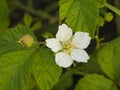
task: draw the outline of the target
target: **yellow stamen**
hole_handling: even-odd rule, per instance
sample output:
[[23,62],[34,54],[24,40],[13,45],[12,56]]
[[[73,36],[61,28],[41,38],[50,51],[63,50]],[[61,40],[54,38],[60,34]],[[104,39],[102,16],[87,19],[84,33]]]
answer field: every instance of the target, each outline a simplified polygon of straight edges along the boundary
[[65,42],[67,43],[62,43],[65,53],[66,52],[70,54],[71,50],[75,47],[74,46],[72,42]]

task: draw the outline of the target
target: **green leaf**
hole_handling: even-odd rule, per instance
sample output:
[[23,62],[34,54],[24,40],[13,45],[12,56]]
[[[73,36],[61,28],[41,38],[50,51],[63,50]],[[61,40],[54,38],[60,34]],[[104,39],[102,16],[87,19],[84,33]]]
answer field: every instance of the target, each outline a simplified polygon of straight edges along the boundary
[[104,4],[101,3],[104,3],[105,0],[100,1],[102,0],[60,0],[59,5],[60,3],[60,9],[59,13],[60,15],[60,19],[61,21],[65,19],[65,21],[73,30],[74,31],[80,31],[87,32],[92,36],[90,37],[94,37],[94,35],[96,28],[97,22],[96,22],[97,20],[99,7]]
[[101,68],[106,75],[114,81],[119,84],[120,87],[120,37],[119,37],[114,40],[110,42],[105,44],[100,48],[97,56],[99,63],[101,67]]
[[31,77],[30,72],[32,64],[32,60],[33,60],[32,58],[33,54],[32,54],[38,46],[36,45],[31,46],[33,47],[28,48],[24,47],[19,43],[18,42],[20,38],[27,34],[28,34],[34,37],[35,38],[34,34],[33,34],[32,30],[29,30],[31,29],[25,26],[17,26],[17,27],[9,29],[9,30],[0,37],[0,89],[3,90],[27,90],[29,88],[32,88],[32,86],[30,87],[29,85],[31,82]]
[[[72,75],[73,77],[73,73],[69,71],[65,72],[56,84],[52,89],[53,90],[67,90],[68,87],[69,89],[72,85],[73,81]],[[63,84],[63,82],[64,82],[64,83]]]
[[54,38],[53,34],[50,33],[50,32],[46,32],[42,34],[42,37],[46,39],[49,38]]
[[[9,29],[7,32],[0,37],[0,55],[2,55],[2,54],[14,51],[21,50],[22,48],[22,50],[26,49],[30,49],[30,48],[26,48],[24,47],[19,43],[18,42],[20,38],[27,34],[28,34],[34,37],[35,40],[35,37],[32,31],[33,30],[29,30],[31,29],[25,26],[17,26],[17,27]],[[33,47],[30,47],[33,48],[37,45],[33,45]]]
[[48,90],[53,87],[53,85],[57,82],[59,77],[61,74],[61,69],[57,64],[56,66],[55,59],[53,56],[53,53],[50,53],[52,52],[46,49],[40,49],[38,53],[37,51],[37,53],[34,59],[35,59],[33,70],[34,76],[37,82],[37,83],[41,90]]
[[100,67],[99,63],[97,59],[97,54],[96,56],[97,51],[95,51],[90,57],[90,58],[87,63],[83,64],[80,68],[80,70],[85,72],[86,73],[93,74],[94,73],[98,73],[102,74],[103,73]]
[[93,0],[97,5],[100,9],[101,8],[105,6],[106,2],[106,0]]
[[30,68],[32,64],[32,58],[31,60],[32,56],[33,50],[21,50],[23,51],[18,51],[5,54],[0,57],[0,89],[3,90],[26,90],[26,88],[29,83],[30,77],[31,79],[30,74]]
[[27,13],[25,13],[24,18],[24,22],[26,26],[30,27],[30,26],[32,23],[32,17]]
[[31,28],[33,31],[39,29],[41,26],[42,25],[41,22],[37,22],[34,24],[33,25]]
[[[29,90],[37,87],[36,83],[40,86],[41,90],[46,90],[51,88],[57,81],[61,73],[61,68],[57,65],[56,64],[52,53],[49,51],[45,49],[40,49],[40,51],[37,51],[38,45],[34,44],[32,47],[28,48],[24,47],[19,43],[17,41],[22,37],[27,34],[28,34],[34,37],[35,38],[31,29],[26,26],[21,26],[21,25],[14,28],[12,28],[5,33],[0,39],[0,77],[0,89],[3,90]],[[35,80],[34,82],[34,77],[31,77],[34,75],[35,76]],[[32,62],[34,59],[34,63]],[[33,68],[32,66],[33,64]],[[35,51],[37,52],[34,52]]]
[[101,75],[95,74],[91,75],[87,75],[79,81],[77,85],[76,86],[75,90],[119,90],[117,88],[112,81],[108,79]]
[[6,0],[0,0],[0,35],[7,30],[7,29],[9,25],[9,13],[7,5]]

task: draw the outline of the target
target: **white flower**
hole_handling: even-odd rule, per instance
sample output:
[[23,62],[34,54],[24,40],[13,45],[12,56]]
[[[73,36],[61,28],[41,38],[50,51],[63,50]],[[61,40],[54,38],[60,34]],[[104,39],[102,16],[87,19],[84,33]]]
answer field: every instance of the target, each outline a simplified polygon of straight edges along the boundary
[[73,36],[71,28],[70,28],[65,24],[63,24],[59,26],[59,29],[56,35],[56,38],[51,38],[46,40],[46,46],[50,48],[51,48],[52,51],[56,53],[55,58],[56,63],[61,67],[67,68],[68,67],[72,65],[73,61],[82,62],[88,62],[86,61],[90,58],[89,57],[87,53],[84,49],[87,48],[90,43],[91,38],[90,37],[88,33],[84,32],[76,32]]

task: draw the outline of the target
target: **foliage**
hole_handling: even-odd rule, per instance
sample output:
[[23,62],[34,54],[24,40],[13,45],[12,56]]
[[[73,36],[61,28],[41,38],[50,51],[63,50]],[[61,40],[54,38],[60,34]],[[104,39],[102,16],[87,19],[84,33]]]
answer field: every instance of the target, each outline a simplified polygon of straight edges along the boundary
[[[114,17],[112,11],[119,15],[120,15],[120,10],[115,7],[111,5],[105,0],[61,0],[57,1],[53,0],[53,2],[46,0],[25,0],[27,1],[21,0],[22,1],[16,0],[0,0],[0,90],[74,90],[119,90],[120,86],[120,38],[119,33],[116,33],[115,38],[109,39],[111,40],[107,42],[105,41],[107,37],[100,38],[99,34],[101,27],[105,29],[106,22],[110,26],[112,21]],[[91,37],[96,44],[90,45],[86,50],[90,55],[90,60],[86,63],[78,63],[74,62],[72,66],[66,69],[59,67],[55,62],[55,54],[51,50],[46,47],[45,39],[49,38],[53,38],[58,28],[58,11],[59,13],[59,24],[65,23],[75,32],[80,31],[89,33]],[[26,35],[31,37],[26,37],[26,40],[23,39]],[[110,8],[111,12],[106,11]],[[58,6],[59,4],[59,12],[58,10]],[[41,3],[41,5],[38,4]]]
[[[72,27],[74,31],[85,31],[89,33],[90,33],[91,36],[94,37],[94,35],[96,28],[96,24],[98,23],[96,23],[98,15],[99,7],[99,5],[97,5],[105,2],[105,0],[101,0],[103,1],[101,2],[98,0],[99,1],[89,0],[90,1],[86,0],[74,0],[76,1],[72,0],[60,0],[59,5],[60,3],[60,20],[66,19],[65,20],[65,21],[68,25]],[[88,8],[89,5],[89,10]]]
[[91,90],[95,90],[93,89],[98,90],[118,90],[116,86],[115,86],[113,82],[106,78],[101,75],[94,74],[92,75],[87,75],[79,81],[75,89],[76,90],[89,90],[87,89]]
[[0,35],[5,31],[6,31],[9,25],[9,12],[7,4],[5,0],[0,0],[0,16],[1,14],[0,19]]

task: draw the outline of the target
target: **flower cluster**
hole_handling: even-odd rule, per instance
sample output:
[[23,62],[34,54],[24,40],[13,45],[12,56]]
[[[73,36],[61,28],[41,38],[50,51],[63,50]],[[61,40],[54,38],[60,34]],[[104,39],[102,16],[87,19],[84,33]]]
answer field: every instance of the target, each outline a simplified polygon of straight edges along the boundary
[[87,48],[90,43],[91,38],[90,37],[88,33],[84,32],[76,32],[73,36],[72,29],[67,26],[66,24],[62,24],[61,26],[60,24],[58,31],[56,35],[56,38],[50,38],[46,40],[46,46],[52,50],[52,51],[56,53],[55,58],[56,63],[61,67],[67,68],[68,67],[72,65],[73,61],[82,62],[88,62],[86,61],[90,58],[89,57],[85,50],[83,49]]

